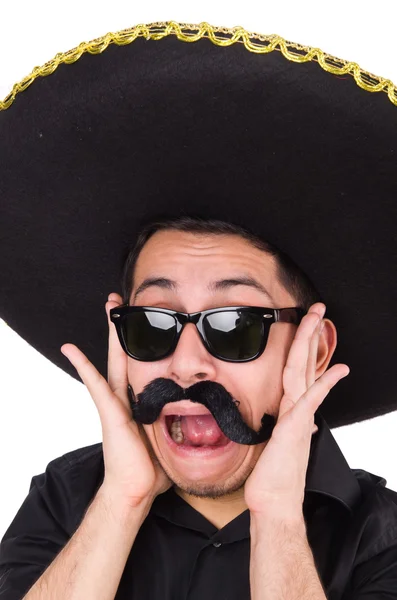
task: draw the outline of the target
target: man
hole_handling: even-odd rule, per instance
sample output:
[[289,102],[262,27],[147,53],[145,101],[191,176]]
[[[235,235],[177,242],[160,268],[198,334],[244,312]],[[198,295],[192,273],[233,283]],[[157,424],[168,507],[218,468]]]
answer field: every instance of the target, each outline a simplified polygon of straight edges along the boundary
[[[109,261],[104,268],[99,246],[117,213],[115,232],[141,233],[125,260],[121,294],[111,292],[106,307],[109,341],[107,378],[103,376],[103,350],[92,363],[73,341],[60,347],[72,366],[88,388],[101,418],[103,443],[77,450],[52,461],[44,474],[34,477],[29,494],[1,543],[2,594],[7,598],[77,598],[272,598],[335,599],[397,597],[397,497],[381,477],[348,467],[322,416],[322,404],[329,393],[328,413],[333,424],[392,409],[392,365],[381,345],[382,371],[374,364],[375,379],[382,373],[386,404],[375,409],[367,370],[373,353],[366,353],[360,311],[349,311],[349,292],[357,299],[360,280],[369,273],[361,249],[353,246],[348,257],[344,251],[348,238],[341,215],[334,216],[341,235],[331,254],[328,241],[333,234],[332,194],[327,197],[324,174],[313,172],[301,207],[269,197],[263,213],[272,223],[255,223],[255,204],[247,190],[248,159],[240,167],[240,194],[244,189],[247,197],[229,205],[231,215],[241,216],[244,226],[234,224],[236,220],[181,218],[151,221],[160,208],[154,204],[144,230],[137,228],[137,218],[122,226],[125,217],[107,197],[118,175],[123,154],[118,151],[115,163],[106,155],[110,166],[95,199],[95,214],[108,213],[109,220],[98,217],[90,234],[95,252],[95,268],[81,268],[73,253],[90,256],[90,248],[67,247],[68,260],[64,263],[62,246],[34,263],[48,266],[55,300],[43,307],[62,333],[63,321],[50,310],[70,292],[76,323],[71,334],[78,341],[80,325],[90,314],[77,312],[82,289],[99,289],[101,275],[109,285]],[[90,156],[91,139],[87,132],[80,137],[84,150],[65,141],[72,154],[47,185],[61,193],[72,163],[94,173],[101,150]],[[51,211],[72,237],[81,226],[81,212],[88,218],[93,206],[81,190],[94,184],[88,175],[80,190],[77,176],[77,194],[69,199],[76,211]],[[326,226],[316,244],[302,236],[319,181],[324,182],[320,221]],[[329,299],[338,321],[349,316],[341,346],[348,360],[329,366],[336,353],[337,327],[325,314]],[[264,234],[269,230],[300,256],[299,263],[310,265],[321,288]],[[352,380],[362,406],[342,388],[357,346],[362,372]],[[47,351],[55,362],[59,332],[51,328],[31,335],[38,347],[45,336]],[[364,157],[359,165],[349,163],[354,182],[367,175],[368,195],[379,181],[361,169],[367,158],[360,146],[355,155]],[[360,219],[349,222],[346,231],[364,235],[369,211],[361,197]],[[64,75],[69,83],[67,102],[74,103],[73,85],[79,86],[80,78],[62,72],[52,91],[62,95]],[[365,332],[367,343],[386,331],[381,309],[374,326],[369,318]],[[385,241],[375,224],[377,247],[370,250],[377,267],[381,266]],[[272,148],[266,150],[269,180],[285,167],[272,159]],[[380,201],[390,220],[396,214],[389,201],[392,181]],[[40,162],[51,166],[55,146],[40,148]],[[222,56],[203,45],[204,69]],[[178,195],[181,214],[191,177],[186,173]],[[233,100],[214,113],[214,119],[235,112]],[[382,292],[361,289],[363,306]],[[204,207],[207,199],[195,197],[190,204],[192,213]],[[18,115],[35,137],[29,110]],[[368,107],[358,95],[363,108],[355,119],[364,125]],[[53,226],[36,229],[49,240],[53,239]],[[280,181],[280,198],[292,190],[288,181]],[[167,169],[176,160],[160,147],[157,156],[168,158]],[[227,62],[218,65],[229,86],[235,75],[224,73]],[[321,142],[311,156],[321,168]],[[358,216],[354,202],[348,199],[346,213]],[[19,321],[15,304],[7,317],[11,323]],[[65,283],[64,267],[71,262],[73,274]],[[341,168],[334,185],[337,190],[346,176]],[[343,98],[345,93],[336,82],[332,91]],[[228,144],[218,153],[221,168]],[[230,130],[227,117],[219,139]],[[391,309],[386,298],[383,312],[390,317]],[[37,169],[28,168],[35,181],[38,186]],[[24,325],[33,333],[35,319]],[[19,124],[10,117],[3,127]],[[127,206],[129,199],[124,194],[119,205]],[[328,275],[332,263],[336,267],[331,281]],[[298,182],[293,165],[287,171]],[[288,122],[278,137],[291,130]],[[236,169],[243,155],[235,154]],[[351,286],[343,289],[346,273]],[[188,151],[180,145],[179,159]],[[243,56],[235,52],[236,67]],[[82,63],[90,75],[92,64]],[[59,131],[70,134],[64,123]],[[29,101],[42,99],[43,91]]]

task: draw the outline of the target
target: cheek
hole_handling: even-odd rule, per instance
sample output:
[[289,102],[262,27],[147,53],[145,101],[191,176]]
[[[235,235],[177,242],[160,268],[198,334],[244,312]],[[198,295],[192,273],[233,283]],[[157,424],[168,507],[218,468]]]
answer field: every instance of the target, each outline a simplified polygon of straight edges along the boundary
[[149,383],[155,379],[164,376],[164,366],[162,365],[163,361],[151,362],[147,362],[137,361],[129,357],[127,370],[128,374],[128,380],[133,389],[138,393]]
[[239,409],[244,420],[255,429],[259,429],[264,412],[277,415],[279,406],[283,393],[282,377],[289,350],[294,336],[294,332],[289,324],[278,324],[271,329],[264,353],[256,360],[243,364],[224,367],[221,382],[232,395],[240,401]]

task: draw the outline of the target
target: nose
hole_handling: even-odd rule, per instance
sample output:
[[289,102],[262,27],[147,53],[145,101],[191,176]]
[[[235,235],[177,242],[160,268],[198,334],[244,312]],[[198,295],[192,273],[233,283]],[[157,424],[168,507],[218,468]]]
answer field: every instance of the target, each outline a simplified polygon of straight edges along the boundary
[[216,359],[209,354],[204,346],[196,327],[193,323],[186,323],[183,329],[176,348],[171,358],[167,371],[167,376],[177,382],[181,387],[186,388],[201,380],[215,380],[216,371],[215,362]]

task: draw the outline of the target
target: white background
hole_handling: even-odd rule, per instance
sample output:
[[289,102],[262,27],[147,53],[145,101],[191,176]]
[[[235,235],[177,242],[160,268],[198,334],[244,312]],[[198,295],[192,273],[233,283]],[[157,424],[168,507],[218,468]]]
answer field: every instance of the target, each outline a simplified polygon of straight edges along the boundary
[[[59,52],[68,50],[85,41],[141,23],[166,20],[194,23],[206,21],[214,25],[233,26],[240,25],[251,31],[269,34],[277,33],[287,40],[318,47],[332,55],[358,62],[362,68],[397,82],[397,63],[396,59],[394,1],[363,2],[335,0],[331,3],[305,2],[240,2],[235,5],[229,1],[163,2],[112,2],[72,0],[57,3],[40,0],[24,2],[3,2],[1,9],[0,34],[0,98],[4,98],[16,82]],[[85,387],[53,365],[26,343],[0,319],[0,539],[4,533],[27,494],[32,476],[44,471],[50,460],[74,449],[101,441],[100,423],[94,403]],[[385,477],[390,488],[397,490],[397,471],[394,458],[397,454],[397,412],[365,422],[332,430],[351,468],[362,468]]]

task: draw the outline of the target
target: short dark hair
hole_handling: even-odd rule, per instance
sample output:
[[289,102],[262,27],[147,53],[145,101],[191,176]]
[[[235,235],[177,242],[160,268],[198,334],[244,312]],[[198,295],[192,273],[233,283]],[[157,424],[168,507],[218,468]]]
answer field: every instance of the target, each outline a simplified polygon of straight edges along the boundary
[[226,234],[238,235],[249,242],[256,248],[274,257],[277,265],[277,275],[279,283],[292,295],[298,305],[306,311],[316,302],[322,301],[321,297],[307,275],[299,268],[289,256],[272,244],[262,239],[251,231],[241,226],[220,220],[202,218],[190,216],[182,216],[173,218],[160,218],[150,221],[140,230],[135,244],[130,250],[124,264],[121,283],[123,303],[128,304],[133,287],[133,278],[138,257],[144,245],[153,234],[161,230],[174,230],[195,233],[211,234],[215,235]]

